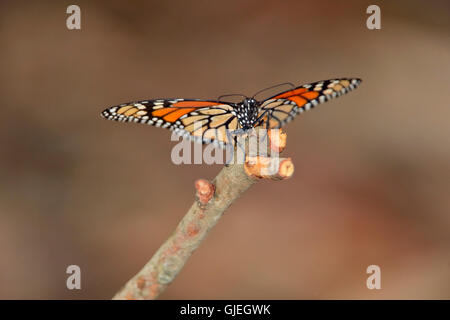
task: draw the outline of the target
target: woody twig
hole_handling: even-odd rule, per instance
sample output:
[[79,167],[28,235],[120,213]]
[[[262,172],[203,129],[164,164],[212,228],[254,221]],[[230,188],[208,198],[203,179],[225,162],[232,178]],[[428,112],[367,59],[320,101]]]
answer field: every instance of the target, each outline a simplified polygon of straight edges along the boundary
[[[246,157],[244,164],[234,164],[224,167],[212,182],[203,179],[197,180],[195,184],[196,194],[196,200],[176,228],[174,232],[164,243],[140,271],[115,295],[113,299],[156,299],[174,279],[181,270],[191,255],[205,238],[208,233],[217,223],[227,208],[255,183],[261,179],[278,180],[283,180],[291,177],[294,171],[294,167],[290,158],[285,158],[261,156]],[[276,153],[280,153],[285,149],[287,137],[285,133],[275,134],[269,130],[269,148]]]

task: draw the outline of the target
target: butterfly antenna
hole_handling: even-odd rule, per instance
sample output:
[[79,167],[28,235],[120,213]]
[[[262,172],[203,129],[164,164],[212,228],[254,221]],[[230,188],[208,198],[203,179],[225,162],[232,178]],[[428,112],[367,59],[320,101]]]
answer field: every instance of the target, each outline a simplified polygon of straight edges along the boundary
[[254,94],[252,97],[253,98],[259,94],[267,90],[271,89],[285,85],[289,85],[293,88],[295,87],[294,84],[293,84],[289,82],[285,82],[285,83],[278,84],[261,90]]
[[217,100],[219,100],[224,97],[235,96],[241,96],[245,98],[247,98],[247,96],[243,94],[225,94],[227,95],[222,95],[217,98]]

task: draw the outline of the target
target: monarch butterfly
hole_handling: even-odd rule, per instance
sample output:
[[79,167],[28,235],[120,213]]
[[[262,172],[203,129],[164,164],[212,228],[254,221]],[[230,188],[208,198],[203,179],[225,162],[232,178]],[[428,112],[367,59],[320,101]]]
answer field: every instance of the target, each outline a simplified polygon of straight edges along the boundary
[[296,87],[291,84],[294,88],[280,93],[261,101],[254,99],[255,96],[266,89],[259,92],[252,97],[247,97],[240,103],[227,102],[216,100],[186,99],[161,99],[130,102],[108,108],[101,113],[104,118],[117,121],[142,123],[170,129],[181,135],[202,143],[213,143],[222,147],[232,144],[233,140],[227,132],[233,132],[246,131],[258,127],[269,129],[279,128],[291,120],[298,114],[310,109],[319,104],[346,93],[356,88],[363,80],[355,78],[341,78],[315,82]]

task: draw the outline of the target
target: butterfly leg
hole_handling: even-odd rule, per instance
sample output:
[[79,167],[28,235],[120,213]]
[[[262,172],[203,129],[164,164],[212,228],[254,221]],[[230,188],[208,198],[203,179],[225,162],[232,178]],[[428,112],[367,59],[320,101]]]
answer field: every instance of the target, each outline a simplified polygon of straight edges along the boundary
[[229,141],[233,141],[233,143],[227,145],[227,149],[226,164],[227,166],[231,164],[237,163],[241,164],[245,161],[246,157],[246,139],[245,135],[249,136],[249,132],[254,129],[247,130],[241,128],[241,129],[226,131],[227,136]]

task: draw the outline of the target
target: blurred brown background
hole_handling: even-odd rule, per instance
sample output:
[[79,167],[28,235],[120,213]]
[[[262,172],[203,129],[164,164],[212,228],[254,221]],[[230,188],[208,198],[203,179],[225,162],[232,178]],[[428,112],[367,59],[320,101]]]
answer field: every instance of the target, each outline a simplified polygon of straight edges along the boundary
[[[262,88],[288,81],[298,84],[336,77],[360,77],[364,81],[358,90],[300,116],[288,126],[288,147],[284,154],[293,158],[296,169],[293,179],[282,182],[262,182],[251,188],[228,211],[161,298],[168,299],[243,299],[450,298],[450,133],[449,118],[450,22],[448,1],[255,1],[2,1],[0,7],[0,253],[0,299],[108,299],[143,266],[171,232],[194,200],[193,182],[199,178],[213,178],[222,166],[172,164],[169,153],[174,145],[167,130],[141,125],[101,120],[100,113],[105,107],[132,100],[167,97],[214,98],[222,94],[240,92],[250,95]],[[82,30],[70,32],[66,27],[66,7],[72,3],[81,6]],[[78,264],[82,271],[82,291],[66,289],[66,266]],[[381,6],[382,30],[366,29],[366,9],[371,3]],[[366,267],[372,264],[381,266],[381,290],[366,289]]]

